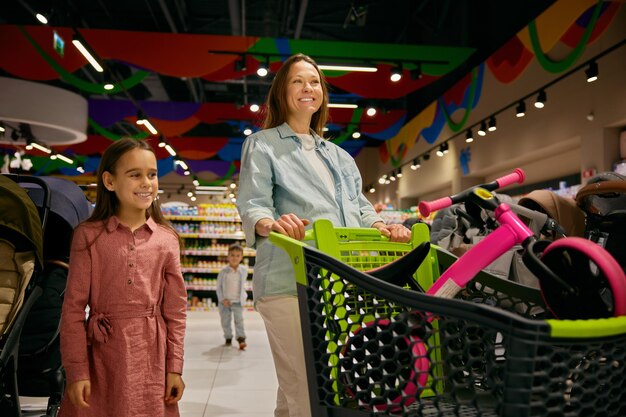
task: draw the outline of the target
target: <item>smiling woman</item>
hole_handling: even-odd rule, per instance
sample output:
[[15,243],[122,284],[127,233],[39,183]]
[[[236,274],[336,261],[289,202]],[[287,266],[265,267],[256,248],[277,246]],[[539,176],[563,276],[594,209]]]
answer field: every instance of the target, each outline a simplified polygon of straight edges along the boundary
[[239,196],[237,203],[248,245],[257,249],[253,280],[255,306],[265,322],[279,382],[279,390],[275,415],[310,416],[307,382],[293,268],[287,255],[268,241],[267,237],[272,230],[302,241],[305,227],[317,219],[327,219],[337,226],[360,227],[376,227],[393,241],[408,241],[410,233],[404,226],[389,228],[376,213],[370,202],[361,193],[362,181],[355,162],[348,152],[331,142],[323,139],[323,129],[328,119],[328,91],[325,79],[315,62],[308,56],[297,54],[286,60],[274,78],[266,103],[267,112],[264,129],[249,136],[243,144]]

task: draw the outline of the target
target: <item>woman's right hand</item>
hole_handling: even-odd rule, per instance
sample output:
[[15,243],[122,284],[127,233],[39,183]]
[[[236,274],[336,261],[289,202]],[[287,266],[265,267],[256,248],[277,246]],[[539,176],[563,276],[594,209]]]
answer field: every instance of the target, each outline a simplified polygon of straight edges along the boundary
[[293,212],[288,214],[283,214],[276,220],[265,218],[258,221],[255,226],[256,232],[259,236],[268,237],[271,230],[298,240],[303,240],[305,233],[305,228],[310,222],[309,220],[298,218]]
[[69,384],[66,389],[66,393],[72,404],[78,408],[85,408],[89,407],[88,401],[90,396],[91,390],[90,380],[79,380]]

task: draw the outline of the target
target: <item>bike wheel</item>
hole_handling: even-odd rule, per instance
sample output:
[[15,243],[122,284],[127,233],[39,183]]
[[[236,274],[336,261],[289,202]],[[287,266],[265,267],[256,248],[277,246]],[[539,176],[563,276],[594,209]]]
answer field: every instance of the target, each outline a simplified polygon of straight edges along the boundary
[[585,319],[613,317],[626,314],[626,276],[617,262],[608,252],[598,245],[588,240],[575,237],[570,237],[561,239],[549,244],[541,256],[541,262],[573,288],[573,291],[565,291],[562,286],[557,285],[550,280],[540,280],[542,295],[546,304],[555,317],[562,319]]

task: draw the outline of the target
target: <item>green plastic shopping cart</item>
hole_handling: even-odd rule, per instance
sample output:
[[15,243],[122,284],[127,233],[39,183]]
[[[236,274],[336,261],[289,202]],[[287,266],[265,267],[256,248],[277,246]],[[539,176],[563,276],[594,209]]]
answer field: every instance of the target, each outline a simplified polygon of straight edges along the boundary
[[[314,417],[349,417],[383,415],[419,416],[567,416],[626,416],[626,317],[572,321],[548,319],[538,291],[482,273],[453,299],[429,296],[405,286],[380,280],[355,268],[366,270],[380,266],[366,257],[384,257],[393,245],[402,245],[397,255],[408,252],[425,238],[422,231],[415,230],[412,244],[399,244],[386,241],[369,229],[333,229],[329,224],[313,225],[317,249],[279,234],[271,234],[270,241],[287,251],[295,268],[312,410]],[[424,289],[438,276],[439,264],[449,264],[451,256],[433,246],[414,277]]]

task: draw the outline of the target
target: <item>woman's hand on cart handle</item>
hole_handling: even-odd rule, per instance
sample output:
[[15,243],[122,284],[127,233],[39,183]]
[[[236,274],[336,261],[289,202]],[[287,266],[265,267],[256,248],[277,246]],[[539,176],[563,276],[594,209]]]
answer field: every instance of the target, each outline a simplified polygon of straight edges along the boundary
[[459,193],[449,197],[445,197],[429,202],[423,201],[419,203],[419,210],[422,216],[427,216],[434,211],[442,209],[450,206],[453,204],[464,202],[473,190],[477,188],[483,188],[489,191],[491,191],[516,183],[523,183],[525,179],[525,174],[523,170],[517,167],[513,172],[497,179],[489,183],[471,187]]
[[388,225],[382,222],[377,222],[372,225],[372,227],[378,229],[383,236],[387,237],[390,241],[394,242],[398,242],[405,243],[409,242],[411,238],[411,230],[407,228],[401,224],[390,224]]
[[269,236],[270,232],[273,231],[290,237],[297,240],[303,240],[305,236],[305,227],[311,222],[306,219],[301,219],[292,213],[281,215],[278,219],[274,220],[269,218],[265,218],[258,221],[255,226],[256,233],[261,236],[265,237]]

